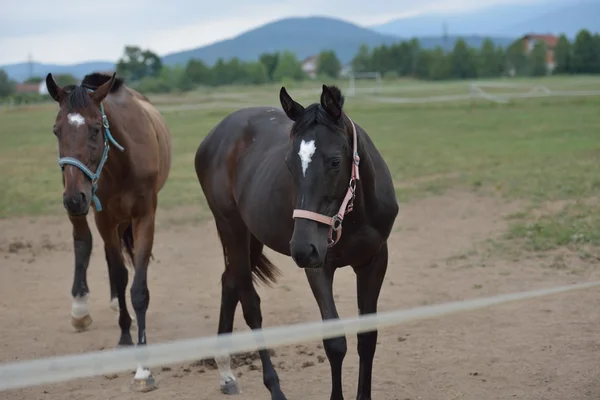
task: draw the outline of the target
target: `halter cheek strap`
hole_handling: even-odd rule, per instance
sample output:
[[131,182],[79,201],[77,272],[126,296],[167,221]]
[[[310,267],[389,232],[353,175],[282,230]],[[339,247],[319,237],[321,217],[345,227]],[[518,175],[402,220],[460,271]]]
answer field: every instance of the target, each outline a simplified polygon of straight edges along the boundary
[[104,144],[104,150],[98,166],[96,172],[92,172],[84,163],[72,157],[65,157],[59,158],[58,163],[62,170],[65,165],[70,165],[79,169],[91,180],[92,186],[92,199],[95,207],[98,212],[102,211],[101,203],[96,194],[98,186],[98,181],[103,168],[107,160],[110,148],[110,144],[112,144],[121,151],[125,149],[115,140],[110,131],[109,127],[109,123],[102,104],[100,104],[100,109],[102,117]]
[[[356,181],[360,179],[359,174],[359,167],[360,159],[357,148],[357,133],[355,125],[352,120],[348,117],[352,127],[353,145],[353,161],[351,169],[351,177],[347,191],[337,214],[332,217],[306,210],[299,209],[295,209],[292,216],[294,218],[301,218],[311,220],[330,226],[328,241],[328,248],[333,246],[340,240],[342,233],[342,223],[345,215],[353,210],[353,204],[355,197]],[[333,232],[337,233],[333,239]]]

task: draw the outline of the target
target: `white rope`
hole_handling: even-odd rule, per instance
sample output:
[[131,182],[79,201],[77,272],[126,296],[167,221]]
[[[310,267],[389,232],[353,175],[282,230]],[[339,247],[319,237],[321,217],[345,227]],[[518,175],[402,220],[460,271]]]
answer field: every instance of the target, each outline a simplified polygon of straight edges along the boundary
[[4,364],[0,365],[0,390],[5,390],[58,382],[104,374],[135,370],[139,362],[148,367],[184,362],[215,357],[219,355],[236,353],[299,343],[309,341],[359,333],[412,321],[446,315],[452,313],[473,310],[508,302],[528,299],[575,290],[589,288],[600,285],[600,281],[595,281],[557,287],[476,299],[381,313],[352,318],[297,324],[216,336],[175,341],[121,349],[115,349]]

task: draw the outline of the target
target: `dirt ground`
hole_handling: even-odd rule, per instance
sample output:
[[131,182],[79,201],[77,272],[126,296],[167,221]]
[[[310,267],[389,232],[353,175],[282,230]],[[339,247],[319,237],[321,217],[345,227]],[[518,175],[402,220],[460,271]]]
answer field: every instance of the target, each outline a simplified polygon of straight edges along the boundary
[[[373,376],[373,399],[403,400],[600,399],[600,328],[599,297],[593,288],[398,326],[380,331]],[[480,241],[496,236],[507,227],[503,216],[518,210],[519,205],[463,193],[452,193],[402,206],[390,243],[390,266],[379,303],[382,311],[600,279],[598,268],[566,253],[507,260],[484,251]],[[97,350],[115,347],[119,334],[115,315],[109,308],[108,276],[100,238],[94,231],[94,250],[89,270],[90,312],[94,321],[88,332],[75,333],[70,324],[73,259],[69,224],[65,217],[0,221],[0,362]],[[220,291],[219,279],[223,268],[222,253],[212,220],[182,224],[182,212],[160,213],[149,283],[151,294],[147,334],[149,343],[214,334],[217,328]],[[243,393],[235,398],[219,394],[219,372],[199,363],[154,367],[159,389],[146,394],[130,393],[128,385],[134,371],[0,393],[0,399],[88,400],[127,399],[268,399],[268,393],[262,383],[260,361],[251,360],[236,369]],[[318,341],[275,349],[274,361],[288,399],[328,399],[330,391],[329,365]],[[285,274],[275,288],[259,287],[265,327],[320,319],[318,310],[303,273],[288,258],[267,252]],[[355,279],[350,268],[338,272],[334,287],[340,316],[356,315]],[[345,398],[356,397],[358,366],[355,337],[350,337],[344,367]],[[238,306],[235,330],[247,330]]]

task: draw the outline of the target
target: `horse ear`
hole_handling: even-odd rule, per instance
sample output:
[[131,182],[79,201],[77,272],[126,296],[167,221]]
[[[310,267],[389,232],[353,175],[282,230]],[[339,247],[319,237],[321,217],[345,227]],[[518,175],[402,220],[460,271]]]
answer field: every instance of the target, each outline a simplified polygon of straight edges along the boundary
[[48,93],[55,101],[60,103],[64,97],[65,93],[61,87],[55,82],[51,73],[48,73],[46,79],[46,86]]
[[292,99],[290,95],[289,95],[286,90],[282,85],[280,92],[280,102],[284,111],[289,118],[293,121],[297,121],[304,112],[304,107]]
[[331,88],[323,84],[322,91],[320,101],[321,105],[326,112],[336,121],[342,116],[342,109],[344,100],[342,96],[340,91],[335,87]]
[[113,73],[112,77],[106,82],[96,89],[90,96],[94,102],[98,104],[108,95],[115,81],[116,73]]

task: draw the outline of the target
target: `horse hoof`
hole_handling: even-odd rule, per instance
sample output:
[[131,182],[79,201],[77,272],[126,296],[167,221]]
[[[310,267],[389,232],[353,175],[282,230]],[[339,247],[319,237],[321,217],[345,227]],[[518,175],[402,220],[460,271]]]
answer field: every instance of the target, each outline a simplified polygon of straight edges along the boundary
[[140,374],[140,369],[136,372],[136,376],[132,381],[131,385],[133,391],[137,392],[141,392],[143,393],[152,391],[158,388],[155,379],[149,370],[143,369],[141,371],[144,374]]
[[90,315],[89,314],[84,317],[80,318],[78,318],[72,317],[71,322],[72,326],[76,329],[77,332],[82,332],[86,330],[91,324],[92,323],[92,319]]
[[119,311],[119,307],[118,298],[112,298],[110,302],[110,309],[113,311],[118,313]]
[[226,395],[237,395],[241,393],[237,381],[233,380],[229,380],[223,384],[222,383],[220,388],[222,393]]

